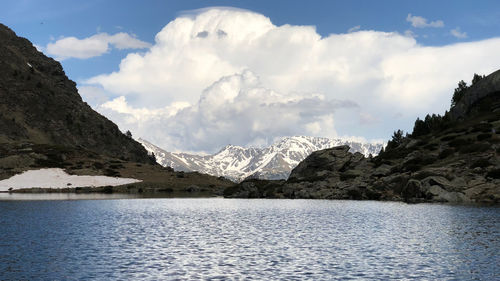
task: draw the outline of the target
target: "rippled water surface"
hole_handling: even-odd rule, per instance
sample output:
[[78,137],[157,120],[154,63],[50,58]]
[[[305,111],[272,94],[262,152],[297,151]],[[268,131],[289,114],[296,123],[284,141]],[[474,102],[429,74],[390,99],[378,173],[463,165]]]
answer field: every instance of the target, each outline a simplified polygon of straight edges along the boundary
[[500,208],[420,204],[410,205],[398,203],[346,201],[288,200],[189,199],[129,199],[125,200],[35,201],[0,201],[0,280],[80,280],[91,279],[114,280],[203,279],[303,280],[362,279],[409,279],[498,280],[500,260]]

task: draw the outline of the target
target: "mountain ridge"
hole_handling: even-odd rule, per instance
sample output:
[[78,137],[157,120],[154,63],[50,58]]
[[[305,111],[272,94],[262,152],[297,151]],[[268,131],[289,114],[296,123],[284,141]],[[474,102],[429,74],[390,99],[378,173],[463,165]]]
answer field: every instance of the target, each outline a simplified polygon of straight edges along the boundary
[[60,145],[74,147],[81,147],[95,152],[117,158],[122,158],[143,163],[150,163],[151,161],[143,147],[138,143],[121,132],[116,125],[105,117],[96,112],[87,104],[81,98],[74,82],[67,77],[60,63],[38,51],[29,40],[19,37],[5,25],[0,24],[0,70],[2,74],[0,78],[0,142],[6,143],[13,142],[27,142],[39,144]]
[[240,181],[246,178],[277,179],[286,179],[291,171],[297,164],[314,151],[343,144],[348,144],[352,146],[354,152],[359,151],[368,157],[369,154],[376,155],[384,145],[381,143],[365,143],[342,139],[333,139],[316,137],[298,136],[292,137],[285,137],[267,147],[262,148],[248,147],[249,148],[233,145],[227,145],[214,154],[205,156],[183,153],[175,153],[166,151],[143,139],[138,139],[144,146],[149,153],[154,153],[157,162],[164,166],[168,166],[181,171],[197,171],[210,174],[216,176],[223,176],[234,181]]

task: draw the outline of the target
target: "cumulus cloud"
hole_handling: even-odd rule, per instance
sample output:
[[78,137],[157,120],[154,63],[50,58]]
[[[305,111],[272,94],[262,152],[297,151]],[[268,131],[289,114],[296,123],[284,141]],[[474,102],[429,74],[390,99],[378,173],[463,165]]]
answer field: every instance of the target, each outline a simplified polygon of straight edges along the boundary
[[438,20],[429,22],[428,21],[426,18],[419,16],[414,16],[410,14],[409,13],[406,19],[406,20],[412,24],[412,26],[417,28],[436,27],[434,28],[444,27],[444,23],[442,20]]
[[[125,97],[121,96],[100,106],[99,111],[108,116],[113,116],[121,122],[120,126],[134,129],[140,136],[149,135],[150,139],[170,150],[180,149],[191,151],[195,150],[209,152],[221,147],[221,144],[237,144],[260,143],[266,139],[272,139],[284,136],[303,134],[315,135],[336,136],[333,114],[338,108],[354,108],[358,105],[351,101],[327,100],[324,96],[316,94],[302,95],[284,95],[262,86],[258,77],[247,69],[240,74],[223,77],[204,90],[197,103],[192,105],[178,103],[166,108],[156,109],[134,108],[128,104]],[[150,135],[151,131],[162,132],[157,134]]]
[[74,37],[65,37],[47,45],[45,49],[47,54],[55,56],[57,59],[62,60],[70,58],[74,58],[85,59],[102,55],[103,54],[109,52],[111,46],[118,49],[142,49],[150,47],[150,44],[142,41],[126,33],[122,32],[112,35],[105,33],[99,33],[87,38],[81,39]]
[[[469,79],[472,73],[490,73],[498,67],[500,55],[496,50],[500,47],[500,39],[496,38],[481,41],[434,47],[423,46],[410,36],[393,32],[366,31],[320,36],[313,26],[275,25],[264,15],[242,10],[206,9],[198,13],[179,17],[165,26],[156,36],[154,45],[145,53],[132,53],[122,60],[118,71],[90,78],[86,83],[101,89],[115,100],[100,107],[101,112],[120,125],[123,130],[129,129],[137,136],[142,136],[170,150],[196,150],[213,151],[228,143],[243,145],[280,135],[303,134],[328,136],[343,135],[363,135],[368,138],[386,138],[397,128],[412,126],[415,118],[430,113],[440,113],[449,107],[450,96],[458,80]],[[394,115],[398,112],[404,112],[404,116],[395,120]]]
[[451,35],[459,39],[463,39],[468,37],[466,32],[462,32],[460,28],[461,27],[455,27],[457,28],[453,29],[450,31]]

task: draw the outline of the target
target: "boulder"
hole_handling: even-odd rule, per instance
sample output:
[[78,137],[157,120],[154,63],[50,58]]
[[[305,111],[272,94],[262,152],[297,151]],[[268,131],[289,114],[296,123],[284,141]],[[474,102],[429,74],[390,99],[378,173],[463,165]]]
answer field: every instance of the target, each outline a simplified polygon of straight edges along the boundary
[[466,203],[471,202],[470,198],[464,194],[459,192],[451,191],[451,192],[444,189],[441,186],[437,185],[432,185],[428,187],[423,186],[423,189],[426,190],[426,198],[436,202],[463,203]]
[[442,201],[452,203],[468,203],[472,201],[466,196],[462,193],[458,192],[445,192],[441,194],[436,198],[436,201]]
[[[292,171],[289,177],[289,180],[301,180],[314,179],[322,171],[332,171],[336,172],[347,168],[354,154],[348,152],[349,150],[349,146],[346,145],[318,151],[311,154],[296,167]],[[359,161],[359,155],[354,159]]]
[[435,185],[436,185],[446,190],[452,190],[453,188],[453,186],[451,182],[447,179],[441,176],[429,176],[422,180],[422,182],[425,186],[429,187]]
[[425,192],[422,187],[422,183],[419,181],[414,179],[410,179],[402,190],[401,194],[404,200],[407,201],[412,201],[417,198],[424,198],[425,196]]
[[195,185],[191,185],[187,187],[186,186],[185,191],[186,191],[190,193],[198,192],[202,189],[199,186]]
[[347,193],[349,199],[358,200],[362,200],[363,198],[363,192],[360,188],[353,186],[350,187],[346,189]]
[[429,197],[439,197],[440,195],[445,193],[446,191],[439,186],[437,185],[431,185],[427,190],[427,194],[431,196]]

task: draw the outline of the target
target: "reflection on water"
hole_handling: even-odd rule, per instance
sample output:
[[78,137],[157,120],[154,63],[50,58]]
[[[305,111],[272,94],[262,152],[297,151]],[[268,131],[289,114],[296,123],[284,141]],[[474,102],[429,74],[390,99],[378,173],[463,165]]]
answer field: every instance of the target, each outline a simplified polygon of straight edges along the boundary
[[91,200],[114,199],[124,199],[137,198],[138,196],[133,194],[113,193],[109,194],[99,193],[0,193],[0,201],[7,201],[22,200],[26,201],[45,200]]
[[66,193],[60,193],[56,192],[52,193],[12,193],[0,192],[0,201],[27,201],[70,200],[99,200],[122,199],[135,199],[142,198],[146,199],[151,198],[201,198],[199,197],[208,198],[202,193],[177,192],[167,193],[163,192],[157,193],[133,193],[129,194],[121,193],[74,193],[70,192]]
[[241,279],[276,280],[304,279],[319,280],[344,279],[472,279],[499,280],[498,270],[500,245],[500,208],[421,204],[417,205],[383,202],[301,200],[159,199],[132,199],[128,200],[48,201],[0,201],[0,279],[40,279],[59,280],[63,279],[146,280],[171,279]]

